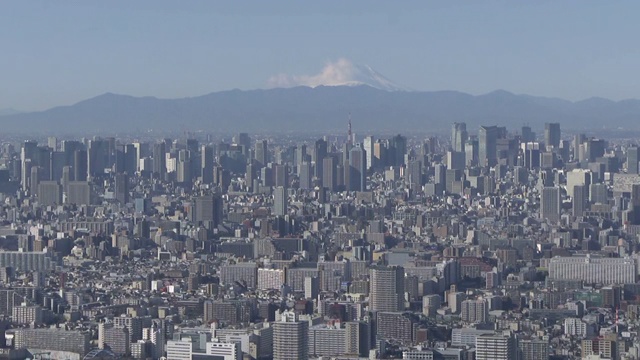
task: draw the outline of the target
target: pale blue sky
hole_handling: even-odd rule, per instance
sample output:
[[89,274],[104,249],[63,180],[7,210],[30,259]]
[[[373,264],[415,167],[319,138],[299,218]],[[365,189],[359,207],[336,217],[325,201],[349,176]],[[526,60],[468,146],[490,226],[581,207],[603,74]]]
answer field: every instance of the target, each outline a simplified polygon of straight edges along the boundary
[[635,1],[335,1],[44,1],[0,0],[0,108],[35,110],[72,103],[107,92],[144,96],[182,97],[235,88],[246,89],[265,88],[270,77],[276,74],[309,75],[318,73],[326,62],[344,58],[356,63],[367,64],[397,83],[416,90],[456,90],[477,94],[503,89],[514,92],[576,100],[596,96],[614,99],[640,98],[640,50],[638,46],[640,2]]

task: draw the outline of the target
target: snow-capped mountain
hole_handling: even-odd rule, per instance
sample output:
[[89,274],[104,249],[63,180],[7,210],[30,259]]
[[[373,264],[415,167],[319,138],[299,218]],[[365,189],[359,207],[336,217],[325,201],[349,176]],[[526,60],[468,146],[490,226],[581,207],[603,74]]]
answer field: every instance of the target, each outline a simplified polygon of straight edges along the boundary
[[405,91],[409,90],[396,84],[384,76],[367,65],[355,64],[346,59],[340,59],[334,62],[328,62],[323,68],[320,73],[313,75],[293,75],[281,74],[273,76],[269,79],[269,87],[282,87],[305,86],[313,87],[322,86],[352,86],[367,85],[381,90],[390,91]]

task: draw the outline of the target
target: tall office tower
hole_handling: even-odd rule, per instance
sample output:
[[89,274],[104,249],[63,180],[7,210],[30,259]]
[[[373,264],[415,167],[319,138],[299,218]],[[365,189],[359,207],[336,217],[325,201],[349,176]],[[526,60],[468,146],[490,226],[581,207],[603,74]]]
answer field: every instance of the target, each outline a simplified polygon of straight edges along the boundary
[[124,173],[119,173],[121,174],[116,174],[115,179],[115,197],[118,202],[123,205],[129,203],[129,181],[128,174]]
[[531,127],[526,125],[522,127],[521,132],[521,142],[525,143],[530,142],[534,142],[535,140],[535,133],[533,133]]
[[581,146],[586,139],[586,136],[583,134],[575,134],[571,146],[572,146],[572,150],[573,160],[576,161],[580,159],[580,152]]
[[[26,141],[22,144],[21,151],[21,170],[22,168],[21,181],[22,189],[26,191],[29,186],[31,166],[30,165],[36,164],[35,160],[37,148],[37,142],[33,141]],[[28,161],[31,164],[27,164]]]
[[373,154],[372,165],[375,169],[384,168],[387,164],[387,156],[388,152],[384,142],[383,142],[378,139],[373,145]]
[[336,188],[336,162],[335,157],[331,156],[323,158],[322,163],[323,170],[322,185],[323,187],[328,189],[333,192]]
[[71,181],[68,185],[68,191],[65,202],[68,204],[85,205],[91,204],[91,187],[87,181]]
[[[185,141],[185,149],[190,152],[193,156],[198,153],[199,147],[199,143],[197,139],[191,138],[187,138]],[[189,136],[192,134],[188,134]]]
[[209,195],[197,197],[195,200],[195,206],[193,216],[193,220],[195,223],[209,225],[209,229],[217,228],[223,221],[223,208],[224,206],[222,197],[218,193],[213,195]]
[[58,181],[43,181],[39,182],[37,190],[38,202],[42,205],[48,206],[53,205],[58,205],[62,203],[62,188]]
[[391,161],[390,166],[402,166],[405,162],[405,156],[407,152],[407,138],[399,134],[389,139],[389,151],[391,154]]
[[545,123],[544,136],[545,146],[552,146],[555,148],[559,148],[560,143],[561,139],[561,131],[559,123]]
[[72,176],[71,167],[69,166],[64,166],[62,171],[61,182],[63,193],[68,193],[68,185],[71,180],[72,182]]
[[367,170],[373,168],[374,164],[374,144],[375,144],[373,136],[368,136],[364,138],[363,143],[363,147],[365,151],[366,157],[366,168]]
[[[257,186],[257,183],[258,179],[257,175],[256,166],[252,164],[248,164],[246,168],[245,178],[246,188],[247,186],[247,191],[252,192],[258,191],[256,190],[258,189],[254,189],[254,183],[255,181]],[[213,180],[213,169],[211,169],[211,177]],[[203,180],[204,178],[204,168],[203,170]]]
[[627,173],[632,174],[638,174],[639,172],[639,148],[635,146],[627,148],[627,159],[626,161]]
[[289,185],[288,166],[284,164],[276,164],[273,169],[273,179],[274,186],[288,187]]
[[595,162],[597,158],[604,156],[607,145],[606,140],[600,139],[590,138],[583,143],[584,149],[584,159],[581,159],[581,161]]
[[421,147],[421,155],[425,156],[428,155],[433,154],[437,151],[436,150],[438,143],[438,139],[435,137],[428,137],[423,143]]
[[514,337],[509,334],[481,334],[476,337],[476,360],[510,360],[517,359],[517,345]]
[[446,157],[447,161],[447,167],[448,169],[459,170],[464,170],[465,166],[465,153],[463,152],[451,151],[447,151]]
[[295,166],[299,167],[299,166],[302,162],[309,161],[307,152],[307,148],[306,144],[298,144],[295,150],[294,157],[294,162]]
[[467,140],[468,136],[466,125],[466,123],[454,123],[452,126],[451,147],[452,151],[457,152],[465,152],[465,144]]
[[176,173],[176,180],[181,183],[187,183],[187,184],[191,183],[192,178],[191,155],[189,151],[183,149],[178,152]]
[[63,167],[67,165],[66,162],[66,157],[64,152],[59,151],[55,151],[50,153],[50,174],[49,179],[52,180],[59,181],[62,175],[62,171]]
[[478,142],[477,138],[472,138],[467,140],[465,144],[465,166],[475,166],[478,162]]
[[87,158],[88,162],[87,168],[90,176],[94,177],[99,175],[104,174],[104,169],[108,167],[108,142],[102,139],[92,139],[94,140],[89,140],[87,148]]
[[213,182],[213,169],[215,160],[214,155],[214,150],[213,146],[207,145],[202,145],[201,150],[201,161],[200,168],[201,172],[200,175],[203,183],[210,184]]
[[442,164],[436,164],[434,167],[434,183],[436,184],[440,184],[444,185],[446,181],[446,167]]
[[521,150],[523,158],[522,162],[524,167],[531,170],[540,167],[540,144],[536,142],[530,142],[526,143],[521,143]]
[[284,311],[273,325],[273,360],[287,360],[296,359],[305,360],[309,359],[309,348],[308,341],[309,325],[307,321],[300,321],[297,314],[292,311]]
[[361,144],[357,144],[350,150],[349,163],[349,176],[348,189],[346,190],[353,191],[362,191],[366,190],[366,155],[364,149],[359,145]]
[[249,150],[250,150],[251,146],[251,139],[248,133],[239,133],[234,137],[233,142],[243,147],[243,153],[246,155]]
[[74,160],[73,164],[74,178],[75,181],[86,181],[88,176],[87,163],[87,152],[84,150],[76,150],[74,153]]
[[31,194],[37,194],[40,181],[41,181],[41,168],[38,166],[32,166],[31,168],[29,184],[29,190]]
[[312,188],[312,167],[310,163],[308,162],[304,162],[300,164],[299,173],[299,185],[300,189],[302,189],[307,190]]
[[273,168],[269,167],[262,167],[259,171],[260,182],[262,186],[268,187],[273,186],[274,182],[274,173]]
[[166,144],[163,142],[158,142],[153,144],[153,172],[154,176],[156,176],[160,179],[165,179],[167,173],[166,158]]
[[487,300],[483,299],[477,299],[475,300],[466,300],[462,301],[461,306],[461,320],[470,323],[486,323],[489,319],[489,305]]
[[267,140],[260,140],[255,142],[254,155],[255,159],[258,164],[259,167],[263,167],[266,166],[269,161],[268,152],[268,146]]
[[481,126],[478,133],[478,162],[481,167],[487,166],[492,167],[496,164],[497,160],[497,150],[498,126]]
[[587,208],[588,200],[588,191],[589,185],[573,185],[572,209],[573,216],[578,217],[583,215]]
[[422,165],[421,161],[417,160],[413,160],[408,163],[407,170],[408,173],[406,177],[406,181],[408,182],[410,190],[412,191],[412,196],[414,196],[422,191]]
[[285,187],[279,186],[274,189],[274,215],[279,216],[285,216],[288,212],[288,197],[287,192]]
[[587,187],[591,184],[592,180],[592,174],[590,170],[578,169],[574,169],[571,171],[566,173],[567,194],[570,198],[574,196],[573,192],[574,186],[579,185],[586,185]]
[[40,180],[46,181],[51,180],[51,160],[52,152],[49,147],[41,147],[39,146],[36,151],[35,158],[33,159],[40,169]]
[[542,190],[540,205],[540,215],[541,219],[547,219],[550,221],[555,222],[559,221],[561,212],[561,199],[560,192],[558,187],[544,187]]
[[322,139],[319,139],[315,141],[312,157],[312,162],[314,162],[314,174],[316,178],[322,181],[323,177],[323,159],[327,156],[328,152],[328,145],[326,140]]
[[390,311],[392,312],[404,310],[404,271],[403,267],[397,266],[372,266],[369,271],[370,283],[369,307],[371,311]]

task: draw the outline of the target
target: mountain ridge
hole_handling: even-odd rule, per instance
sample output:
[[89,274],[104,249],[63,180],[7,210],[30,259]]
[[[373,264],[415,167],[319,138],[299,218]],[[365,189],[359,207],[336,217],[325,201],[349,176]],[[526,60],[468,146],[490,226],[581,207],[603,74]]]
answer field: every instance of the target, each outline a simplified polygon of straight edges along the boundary
[[352,114],[356,132],[395,130],[399,131],[414,130],[418,131],[447,130],[452,122],[464,121],[472,128],[484,124],[496,124],[516,128],[526,123],[539,128],[545,122],[562,122],[564,127],[583,127],[598,128],[605,124],[618,127],[640,128],[640,100],[630,99],[615,101],[597,97],[576,101],[514,93],[502,89],[478,96],[454,90],[430,91],[385,91],[365,85],[351,86],[320,85],[315,87],[299,86],[284,88],[243,90],[235,89],[176,99],[166,99],[150,96],[138,97],[107,92],[69,105],[55,107],[44,111],[13,114],[0,116],[0,123],[6,132],[27,132],[34,127],[44,132],[124,132],[142,129],[173,131],[186,128],[228,132],[243,131],[301,131],[310,130],[327,131],[344,128],[348,113]]

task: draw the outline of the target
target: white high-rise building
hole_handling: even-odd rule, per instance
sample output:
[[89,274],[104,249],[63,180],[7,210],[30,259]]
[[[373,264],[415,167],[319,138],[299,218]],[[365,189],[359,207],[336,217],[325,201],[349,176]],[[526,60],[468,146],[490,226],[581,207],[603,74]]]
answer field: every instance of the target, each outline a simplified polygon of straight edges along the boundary
[[365,151],[366,163],[366,168],[367,170],[373,167],[375,165],[373,164],[374,158],[374,137],[372,136],[368,136],[364,138],[363,143],[363,147]]

